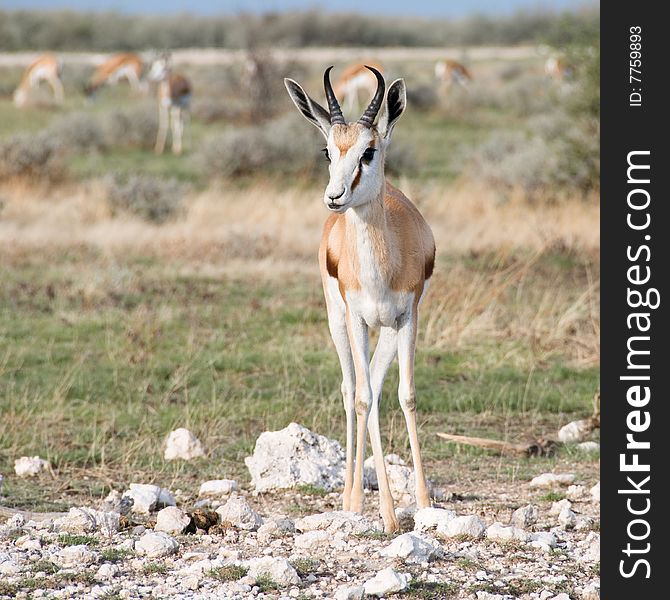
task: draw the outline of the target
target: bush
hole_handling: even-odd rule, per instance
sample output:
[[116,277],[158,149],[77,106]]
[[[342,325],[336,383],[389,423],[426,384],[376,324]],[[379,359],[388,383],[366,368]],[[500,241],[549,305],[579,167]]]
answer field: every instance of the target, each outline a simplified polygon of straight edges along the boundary
[[49,135],[56,140],[62,152],[75,152],[100,151],[106,149],[107,143],[104,129],[100,124],[98,118],[89,114],[81,112],[75,112],[65,116],[48,129]]
[[0,143],[0,180],[15,177],[24,177],[54,181],[61,180],[64,176],[63,155],[56,140],[47,132],[37,134],[18,134]]
[[126,178],[117,175],[110,179],[108,191],[108,201],[113,212],[129,212],[153,223],[163,223],[176,216],[181,210],[184,196],[189,187],[172,179],[166,180],[144,175],[133,175]]
[[298,116],[288,115],[260,126],[242,127],[234,127],[222,134],[211,137],[205,141],[198,157],[199,161],[210,175],[218,175],[228,177],[270,172],[281,172],[289,174],[314,172],[320,162],[324,160],[319,148],[323,146],[323,141],[316,129],[298,121]]
[[439,103],[439,94],[435,88],[427,85],[423,85],[421,86],[412,86],[407,89],[407,100],[409,105],[414,109],[421,111],[429,111],[435,109]]
[[156,141],[158,126],[157,108],[147,106],[126,110],[117,110],[109,116],[105,124],[105,129],[108,142],[111,146],[152,149]]

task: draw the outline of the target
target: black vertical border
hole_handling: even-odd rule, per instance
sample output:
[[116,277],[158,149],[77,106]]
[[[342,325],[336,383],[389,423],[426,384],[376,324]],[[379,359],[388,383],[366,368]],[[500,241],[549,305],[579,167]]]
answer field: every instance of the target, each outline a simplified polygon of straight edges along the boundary
[[[601,472],[601,597],[607,600],[619,598],[652,599],[670,598],[667,559],[670,499],[663,490],[670,477],[670,430],[668,384],[670,369],[670,339],[663,312],[670,299],[667,282],[670,276],[670,235],[667,206],[670,201],[667,183],[670,173],[667,147],[670,143],[670,62],[670,22],[660,14],[667,4],[649,1],[603,2],[601,16],[601,242],[602,323],[601,332],[602,449]],[[651,287],[659,289],[661,300],[660,308],[651,311],[650,352],[651,400],[647,408],[651,414],[651,426],[648,432],[635,436],[651,440],[651,451],[640,451],[640,462],[650,460],[650,511],[644,516],[651,528],[649,539],[637,542],[629,539],[628,525],[636,516],[630,514],[625,501],[630,497],[617,491],[628,488],[626,476],[619,468],[620,454],[626,451],[627,415],[632,408],[627,404],[626,393],[630,383],[618,378],[626,373],[628,336],[632,335],[626,320],[629,313],[648,309],[633,309],[627,305],[627,270],[631,265],[626,254],[628,244],[635,248],[644,242],[650,246]],[[627,194],[634,187],[627,183],[627,153],[637,150],[650,150],[650,185],[643,186],[651,193],[650,228],[643,232],[632,231],[627,225]],[[634,86],[629,81],[630,27],[642,27],[642,107],[629,107],[629,96]],[[633,577],[625,578],[620,571],[620,560],[626,559],[626,570],[630,570],[636,556],[650,562],[650,578],[641,564]],[[630,540],[633,548],[641,549],[649,542],[649,552],[628,557],[624,552]],[[640,535],[642,527],[632,531]],[[650,240],[642,240],[648,233]]]

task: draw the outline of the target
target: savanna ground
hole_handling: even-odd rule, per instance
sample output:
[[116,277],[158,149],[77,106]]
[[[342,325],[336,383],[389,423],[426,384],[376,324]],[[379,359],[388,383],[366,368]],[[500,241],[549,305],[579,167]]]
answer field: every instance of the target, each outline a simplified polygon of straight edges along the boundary
[[[321,50],[296,51],[267,62],[272,75],[261,94],[241,87],[242,55],[231,53],[209,65],[186,53],[176,63],[194,79],[194,109],[184,157],[151,153],[156,121],[153,100],[134,97],[125,87],[103,90],[94,105],[86,105],[79,89],[91,69],[89,56],[65,65],[66,104],[55,108],[41,92],[36,105],[20,111],[12,107],[10,93],[22,68],[5,59],[0,67],[0,321],[0,470],[5,476],[4,505],[35,510],[56,510],[97,501],[113,489],[124,490],[130,482],[153,483],[194,496],[201,481],[224,477],[249,482],[244,462],[261,431],[280,429],[293,420],[341,442],[345,438],[339,368],[329,336],[316,259],[321,225],[327,214],[320,200],[327,172],[319,151],[322,143],[290,107],[280,76],[293,75],[320,99],[319,76],[325,64],[346,65],[344,55]],[[439,431],[514,441],[553,436],[562,424],[591,414],[593,396],[599,385],[599,211],[596,189],[589,186],[589,144],[598,130],[589,129],[583,106],[574,108],[584,86],[548,81],[542,74],[543,57],[534,47],[510,52],[459,52],[476,77],[469,89],[435,90],[431,52],[365,51],[386,65],[389,77],[406,76],[410,93],[410,107],[395,131],[389,178],[419,205],[435,233],[439,255],[431,289],[423,305],[416,372],[420,434],[429,477],[457,498],[506,505],[526,480],[541,472],[572,470],[585,485],[598,480],[599,457],[564,448],[553,458],[494,457],[484,451],[446,443],[435,435]],[[381,413],[385,450],[409,458],[404,420],[395,396],[398,380],[393,368],[385,384]],[[189,462],[164,462],[161,443],[172,429],[183,426],[195,432],[208,450],[207,457]],[[13,476],[14,459],[38,454],[52,463],[53,474],[23,481]],[[296,506],[289,493],[280,502]]]

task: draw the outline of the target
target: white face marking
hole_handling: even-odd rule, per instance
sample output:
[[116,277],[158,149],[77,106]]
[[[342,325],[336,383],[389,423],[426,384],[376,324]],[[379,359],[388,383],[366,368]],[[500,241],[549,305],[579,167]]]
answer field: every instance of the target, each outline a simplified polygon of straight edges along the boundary
[[151,68],[147,78],[152,81],[160,81],[166,76],[167,72],[167,63],[166,59],[162,58],[154,61]]
[[328,135],[327,148],[330,159],[329,169],[330,179],[324,194],[324,202],[328,208],[334,212],[341,213],[352,207],[359,206],[366,203],[376,196],[381,187],[383,180],[383,152],[377,143],[372,159],[368,161],[362,157],[375,139],[374,133],[369,129],[361,128],[358,136],[354,144],[342,153],[336,143],[333,128]]

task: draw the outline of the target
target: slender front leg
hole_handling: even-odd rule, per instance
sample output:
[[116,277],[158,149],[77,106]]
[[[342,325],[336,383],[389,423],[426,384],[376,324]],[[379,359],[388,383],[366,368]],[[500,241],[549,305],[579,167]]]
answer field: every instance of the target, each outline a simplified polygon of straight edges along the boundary
[[55,101],[60,104],[64,102],[64,89],[62,84],[59,78],[56,77],[48,80],[52,88],[54,95]]
[[417,305],[415,301],[409,314],[404,315],[399,327],[398,336],[399,384],[398,394],[400,404],[404,414],[408,431],[415,475],[416,501],[418,508],[425,508],[431,506],[430,496],[426,483],[420,452],[416,423],[416,395],[414,381],[414,361],[418,320]]
[[381,440],[379,421],[379,404],[386,372],[396,356],[397,348],[397,331],[390,327],[381,327],[379,339],[372,360],[370,368],[370,375],[372,395],[372,404],[368,421],[368,429],[372,446],[379,489],[380,501],[380,511],[384,524],[386,532],[392,533],[400,529],[395,515],[393,498],[390,490]]
[[346,419],[346,466],[344,487],[342,503],[342,509],[348,511],[351,507],[351,495],[353,484],[354,458],[354,419],[355,415],[354,408],[355,376],[354,367],[347,330],[345,315],[345,306],[339,291],[337,281],[331,277],[331,281],[324,281],[324,290],[328,314],[329,329],[338,355],[342,373],[342,380],[341,389]]
[[183,132],[182,117],[182,109],[178,106],[174,106],[171,110],[172,145],[173,154],[180,155],[182,151],[182,136]]
[[159,125],[155,147],[155,152],[158,154],[162,154],[165,146],[167,134],[169,113],[168,112],[168,108],[161,103],[159,106]]
[[365,454],[366,433],[368,418],[372,402],[372,395],[368,359],[368,325],[359,317],[352,314],[347,306],[346,319],[347,330],[354,364],[355,378],[355,396],[354,405],[356,416],[356,444],[354,478],[351,499],[351,510],[362,513],[364,496],[363,489],[363,465]]

